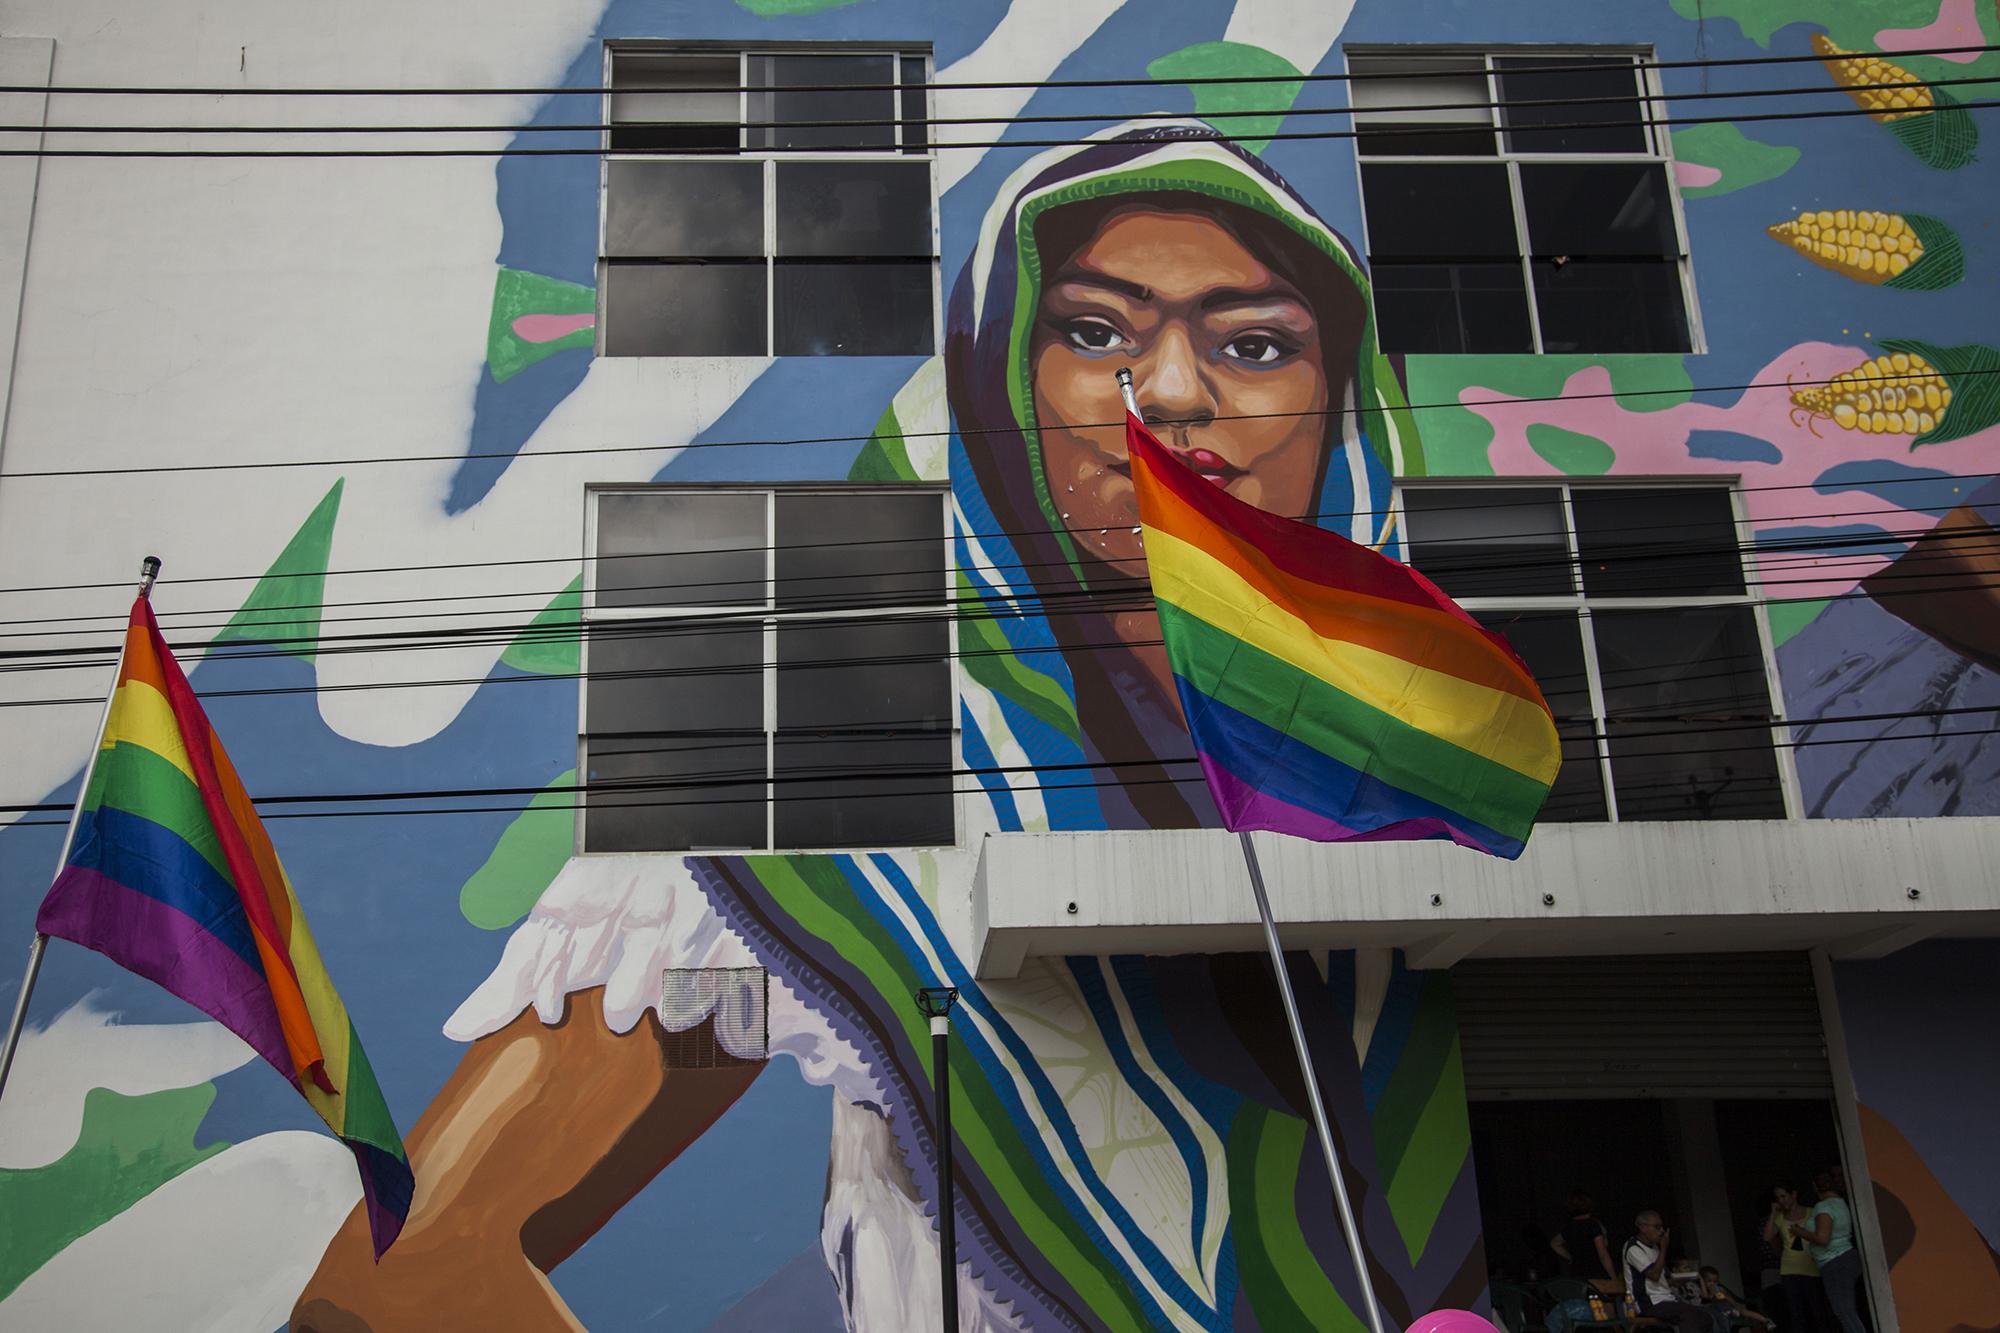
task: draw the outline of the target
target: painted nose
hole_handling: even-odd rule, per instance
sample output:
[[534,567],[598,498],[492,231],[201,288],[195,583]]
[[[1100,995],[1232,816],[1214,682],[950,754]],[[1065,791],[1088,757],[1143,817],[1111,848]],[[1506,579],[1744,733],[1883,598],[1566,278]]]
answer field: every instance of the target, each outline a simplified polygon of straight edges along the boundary
[[1185,328],[1170,326],[1163,332],[1141,364],[1135,368],[1136,392],[1142,415],[1148,422],[1172,421],[1190,426],[1204,425],[1213,420],[1217,409],[1216,399],[1197,352]]

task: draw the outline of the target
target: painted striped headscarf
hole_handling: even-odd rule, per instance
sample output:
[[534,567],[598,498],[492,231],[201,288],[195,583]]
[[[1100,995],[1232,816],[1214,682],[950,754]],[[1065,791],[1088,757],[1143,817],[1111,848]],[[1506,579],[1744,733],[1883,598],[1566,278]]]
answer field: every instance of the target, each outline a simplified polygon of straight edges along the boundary
[[[1161,769],[1131,765],[1131,759],[1182,754],[1189,748],[1172,703],[1153,697],[1103,614],[1080,609],[1052,626],[1041,607],[1088,607],[1092,574],[1079,555],[1045,477],[1034,407],[1030,346],[1044,271],[1035,229],[1050,213],[1068,207],[1159,195],[1178,211],[1210,200],[1219,215],[1251,213],[1297,243],[1286,248],[1290,266],[1324,264],[1327,281],[1351,283],[1360,297],[1363,323],[1351,366],[1327,366],[1337,410],[1326,417],[1325,451],[1314,511],[1322,524],[1367,544],[1377,540],[1388,509],[1393,476],[1423,473],[1421,447],[1394,373],[1377,349],[1368,283],[1355,251],[1271,168],[1200,122],[1174,121],[1112,128],[1084,144],[1056,148],[1025,163],[1001,188],[953,293],[948,314],[945,381],[955,424],[950,472],[960,516],[961,593],[1029,612],[969,621],[964,728],[973,768],[1068,767],[1067,786],[1031,775],[1026,783],[983,777],[1001,828],[1153,827],[1213,822],[1213,810],[1198,779],[1160,783]],[[1111,771],[1084,768],[1110,760],[1122,766]]]

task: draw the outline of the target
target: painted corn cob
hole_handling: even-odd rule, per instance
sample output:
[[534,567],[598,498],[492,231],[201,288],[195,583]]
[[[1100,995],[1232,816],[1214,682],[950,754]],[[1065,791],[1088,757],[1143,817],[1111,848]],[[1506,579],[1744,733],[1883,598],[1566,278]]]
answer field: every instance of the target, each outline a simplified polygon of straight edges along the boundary
[[1802,212],[1797,218],[1766,228],[1769,235],[1818,265],[1860,282],[1917,290],[1936,290],[1956,283],[1963,276],[1963,252],[1958,237],[1945,223],[1924,215],[1861,210],[1838,209]]
[[1948,92],[1925,84],[1916,74],[1873,53],[1853,51],[1840,47],[1822,34],[1813,34],[1811,46],[1833,78],[1871,119],[1886,126],[1924,163],[1938,169],[1958,169],[1973,159],[1979,133],[1969,114]]
[[[1933,109],[1936,104],[1934,92],[1909,71],[1872,53],[1850,51],[1835,44],[1823,34],[1814,34],[1811,39],[1813,49],[1834,79],[1874,121],[1885,123]],[[1918,86],[1890,88],[1876,87],[1883,84],[1910,84]]]
[[1829,419],[1839,428],[1873,434],[1928,434],[1938,427],[1954,397],[1947,379],[1926,359],[1902,350],[1878,356],[1832,378],[1827,384],[1796,389],[1791,396],[1796,408],[1806,413],[1810,424]]

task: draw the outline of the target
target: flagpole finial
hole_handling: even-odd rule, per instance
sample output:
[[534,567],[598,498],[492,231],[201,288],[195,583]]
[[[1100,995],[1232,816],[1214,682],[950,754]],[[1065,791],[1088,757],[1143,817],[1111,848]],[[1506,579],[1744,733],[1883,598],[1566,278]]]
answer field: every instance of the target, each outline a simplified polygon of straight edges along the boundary
[[1121,367],[1115,373],[1127,410],[1135,417],[1140,415],[1135,396],[1133,375],[1131,369]]
[[142,598],[149,598],[151,590],[160,571],[162,563],[158,557],[149,555],[142,560],[141,573],[138,595]]

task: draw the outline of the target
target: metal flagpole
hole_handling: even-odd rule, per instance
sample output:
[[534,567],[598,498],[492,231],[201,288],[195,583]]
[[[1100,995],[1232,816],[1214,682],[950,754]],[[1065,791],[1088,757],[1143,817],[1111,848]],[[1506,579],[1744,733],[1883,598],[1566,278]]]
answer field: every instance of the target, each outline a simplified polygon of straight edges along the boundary
[[[1263,930],[1322,1151],[1331,1180],[1338,1213],[1358,1279],[1372,1333],[1386,1333],[1368,1267],[1366,1252],[1347,1192],[1327,1113],[1322,1099],[1258,861],[1249,832],[1238,832]],[[1140,417],[1130,369],[1120,368],[1116,374],[1127,410],[1136,418]],[[1393,528],[1385,526],[1385,542]]]
[[[3,1096],[33,991],[37,981],[48,937],[38,931],[31,942],[28,961],[0,1058],[0,1096]],[[121,638],[121,646],[92,747],[78,790],[75,807],[56,862],[58,876],[66,862],[72,848],[83,801],[88,792],[101,747],[101,743],[125,657],[125,641]],[[147,599],[161,567],[158,557],[148,556],[143,560],[138,596]]]
[[1327,1113],[1319,1090],[1308,1047],[1267,896],[1261,870],[1249,832],[1241,830],[1239,837],[1294,1046],[1298,1057],[1315,1125],[1333,1186],[1336,1205],[1354,1265],[1373,1333],[1385,1333],[1382,1317],[1367,1266],[1367,1256],[1347,1192]]

